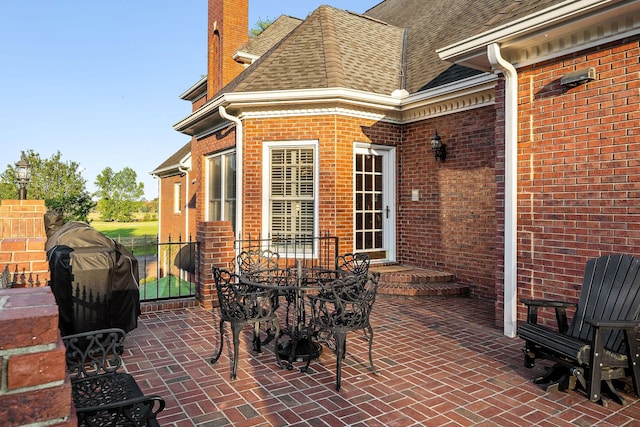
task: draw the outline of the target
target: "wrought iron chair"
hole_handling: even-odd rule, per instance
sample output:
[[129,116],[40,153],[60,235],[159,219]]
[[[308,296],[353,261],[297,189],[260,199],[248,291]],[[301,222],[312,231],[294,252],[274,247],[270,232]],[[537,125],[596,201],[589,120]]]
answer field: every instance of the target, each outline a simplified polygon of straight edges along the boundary
[[[278,268],[279,254],[269,249],[249,249],[241,252],[236,258],[237,265],[239,274],[249,274],[252,280],[260,282],[268,281],[273,271]],[[267,327],[266,332],[267,336],[261,344],[268,344],[275,336],[271,328]],[[274,300],[274,310],[278,309],[279,303],[277,294]],[[256,334],[259,334],[259,325],[255,327]],[[259,338],[254,335],[254,340]]]
[[[231,380],[236,378],[238,359],[239,337],[241,331],[245,324],[254,323],[253,349],[257,352],[261,352],[261,344],[259,334],[259,323],[276,319],[274,302],[277,298],[277,288],[269,289],[243,283],[239,280],[239,276],[226,270],[214,267],[213,272],[219,302],[220,316],[220,346],[216,355],[211,359],[211,363],[216,363],[222,352],[224,340],[224,322],[229,322],[231,326],[233,339],[233,359],[231,375]],[[278,321],[273,322],[276,332],[276,337],[279,333]]]
[[[348,332],[363,329],[369,343],[368,354],[371,371],[378,375],[373,363],[372,353],[373,335],[373,330],[370,324],[370,315],[377,293],[379,278],[379,273],[369,273],[371,274],[351,275],[337,279],[330,284],[330,296],[326,291],[315,295],[308,295],[312,317],[309,327],[309,338],[316,332],[316,336],[323,331],[330,331],[336,342],[336,355],[337,359],[336,374],[336,391],[341,389],[341,368],[342,360],[346,354],[346,337]],[[309,367],[310,361],[309,357],[305,370]]]
[[369,270],[370,263],[370,259],[369,255],[362,253],[347,253],[336,258],[336,264],[338,269],[349,273],[356,274],[367,274]]
[[144,395],[131,374],[117,371],[123,365],[121,356],[124,346],[125,333],[122,329],[112,328],[80,333],[62,337],[66,350],[66,361],[71,380],[73,401],[77,413],[79,426],[159,426],[156,417],[165,407],[165,402],[161,397]]

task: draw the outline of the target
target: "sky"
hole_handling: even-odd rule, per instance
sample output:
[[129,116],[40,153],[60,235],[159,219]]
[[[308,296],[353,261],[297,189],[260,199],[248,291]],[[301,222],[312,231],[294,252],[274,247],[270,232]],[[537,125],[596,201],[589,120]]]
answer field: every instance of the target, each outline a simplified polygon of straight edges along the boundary
[[[95,192],[94,180],[107,166],[116,172],[128,166],[137,172],[138,182],[144,183],[146,199],[150,200],[158,196],[158,181],[149,174],[172,154],[189,141],[189,137],[174,130],[172,126],[191,113],[191,104],[178,97],[206,74],[207,0],[0,0],[0,173],[20,159],[20,152],[31,149],[46,160],[59,151],[63,162],[79,162],[88,192]],[[253,28],[259,20],[272,20],[283,14],[303,19],[320,5],[325,4],[360,13],[378,4],[380,0],[249,0],[249,27]]]

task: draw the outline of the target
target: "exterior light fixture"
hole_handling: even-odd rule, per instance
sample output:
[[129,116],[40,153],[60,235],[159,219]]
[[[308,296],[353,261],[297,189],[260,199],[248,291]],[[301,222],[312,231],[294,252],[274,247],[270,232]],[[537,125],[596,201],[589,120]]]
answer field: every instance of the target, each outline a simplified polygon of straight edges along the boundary
[[19,184],[19,192],[18,196],[19,200],[26,200],[27,196],[27,186],[31,178],[31,166],[26,160],[24,153],[23,151],[21,154],[21,159],[15,163],[15,170],[18,186]]
[[562,76],[561,81],[561,85],[567,88],[572,88],[577,86],[583,84],[587,83],[596,79],[596,72],[594,67],[588,67],[590,68],[583,69],[568,73]]
[[446,158],[446,145],[442,143],[441,138],[438,134],[436,129],[435,135],[431,138],[431,148],[434,153],[436,161],[440,160],[440,161],[444,162]]

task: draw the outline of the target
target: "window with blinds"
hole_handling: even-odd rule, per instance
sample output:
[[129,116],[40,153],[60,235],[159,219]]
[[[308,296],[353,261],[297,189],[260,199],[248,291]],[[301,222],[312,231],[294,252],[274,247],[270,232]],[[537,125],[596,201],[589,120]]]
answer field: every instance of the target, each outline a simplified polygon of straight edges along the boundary
[[305,147],[299,148],[284,148],[279,147],[270,149],[270,234],[274,240],[290,241],[313,237],[314,229],[314,149]]

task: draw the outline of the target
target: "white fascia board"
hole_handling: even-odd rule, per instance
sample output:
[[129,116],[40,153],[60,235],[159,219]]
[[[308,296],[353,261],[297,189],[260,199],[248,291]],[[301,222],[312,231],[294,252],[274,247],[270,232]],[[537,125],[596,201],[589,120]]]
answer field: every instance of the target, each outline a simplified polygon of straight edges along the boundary
[[313,89],[278,91],[252,92],[229,93],[224,95],[225,101],[231,104],[235,107],[258,107],[297,104],[301,102],[326,103],[342,102],[355,105],[394,110],[398,110],[400,105],[400,99],[391,96],[378,94],[350,89],[340,88],[329,88],[327,89]]
[[178,122],[173,125],[174,130],[181,132],[187,129],[191,125],[196,123],[203,118],[213,114],[217,113],[219,105],[222,105],[223,95],[207,103],[197,110],[182,120]]
[[441,102],[470,95],[475,93],[494,88],[498,77],[494,74],[484,73],[478,75],[456,81],[452,83],[416,93],[409,96],[403,99],[403,110]]
[[198,91],[202,85],[206,83],[207,81],[207,76],[204,76],[197,82],[179,96],[180,99],[186,100],[190,99],[193,93]]
[[251,64],[261,57],[260,56],[246,52],[242,51],[238,51],[231,57],[236,61],[245,64]]
[[163,176],[167,176],[176,175],[180,173],[179,168],[191,169],[192,159],[191,152],[190,152],[182,158],[178,163],[161,169],[157,169],[149,173],[150,175],[159,177]]
[[614,0],[568,0],[498,27],[491,30],[466,39],[454,44],[435,50],[442,60],[448,60],[459,57],[471,56],[480,51],[484,54],[487,46],[492,43],[499,43],[504,40],[516,37],[523,34],[533,32],[561,21],[566,21],[579,14],[584,14],[586,11],[619,2]]
[[301,102],[328,103],[342,102],[347,104],[393,111],[399,111],[402,100],[395,97],[342,88],[331,88],[329,89],[319,89],[275,91],[228,93],[219,96],[173,126],[176,131],[182,132],[202,119],[218,112],[218,106],[232,106],[236,108],[263,107],[272,107],[296,104]]

